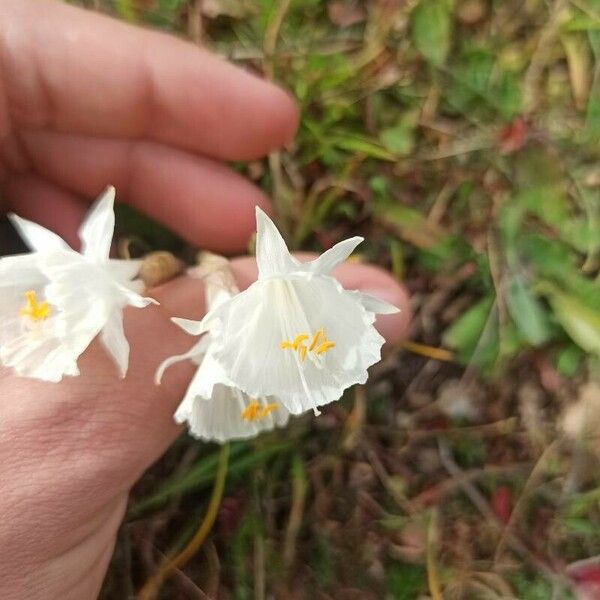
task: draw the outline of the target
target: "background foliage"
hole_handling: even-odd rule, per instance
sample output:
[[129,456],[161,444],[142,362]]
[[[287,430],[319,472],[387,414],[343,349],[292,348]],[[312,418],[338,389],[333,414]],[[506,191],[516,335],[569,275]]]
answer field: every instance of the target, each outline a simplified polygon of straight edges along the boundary
[[[600,578],[596,561],[577,562],[600,553],[600,387],[597,382],[600,334],[600,0],[146,0],[99,0],[83,4],[188,37],[290,88],[302,109],[301,127],[293,147],[266,160],[238,166],[274,197],[281,225],[292,247],[320,250],[353,233],[367,236],[363,259],[388,267],[410,289],[415,313],[410,342],[391,350],[366,389],[355,389],[320,418],[297,419],[289,430],[232,446],[226,492],[212,536],[192,562],[162,589],[163,598],[293,598],[378,599],[456,598],[583,599],[586,587]],[[163,554],[183,546],[202,518],[215,474],[218,450],[183,437],[136,488],[104,591],[104,599],[128,598],[154,572]],[[121,214],[122,227],[150,247],[182,249],[178,240],[136,215]]]

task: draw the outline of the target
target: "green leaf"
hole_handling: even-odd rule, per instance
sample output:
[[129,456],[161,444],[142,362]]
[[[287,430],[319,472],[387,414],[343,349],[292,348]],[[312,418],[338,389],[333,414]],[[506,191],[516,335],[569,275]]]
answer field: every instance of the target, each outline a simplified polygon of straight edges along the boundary
[[523,337],[532,345],[537,346],[546,342],[551,337],[551,329],[548,317],[545,310],[540,302],[535,298],[519,275],[514,275],[508,284],[506,296],[508,311]]
[[589,519],[583,517],[581,518],[568,518],[564,520],[564,523],[568,529],[583,536],[597,536],[600,532],[600,528],[596,525]]
[[600,356],[600,312],[594,310],[581,302],[575,297],[561,291],[555,286],[547,282],[543,282],[539,286],[540,291],[546,295],[554,311],[556,317],[567,334],[583,349],[590,353]]
[[414,140],[413,129],[403,124],[401,124],[396,126],[385,129],[380,133],[380,138],[383,145],[391,152],[399,156],[407,156],[412,151],[414,144]]
[[390,565],[386,570],[386,586],[390,600],[415,600],[420,597],[427,591],[427,575],[426,571],[422,565],[415,565],[404,563]]
[[520,79],[513,73],[505,71],[500,71],[497,77],[493,82],[489,93],[492,97],[494,106],[497,108],[503,118],[507,120],[513,117],[522,110],[522,95]]
[[428,62],[435,66],[442,66],[445,62],[449,52],[452,26],[451,17],[447,3],[443,0],[422,0],[412,14],[412,36],[415,46]]
[[[128,519],[134,519],[149,510],[162,505],[174,494],[182,494],[195,490],[209,488],[214,479],[219,458],[218,451],[203,458],[195,465],[185,473],[165,481],[157,491],[142,499],[131,508],[128,515]],[[228,471],[228,479],[232,480],[249,472],[256,466],[285,451],[291,447],[291,442],[274,442],[260,449],[255,449],[251,452],[247,451],[252,447],[248,443],[240,442],[231,445],[230,456],[230,465]]]
[[569,344],[558,353],[555,360],[556,369],[557,369],[559,373],[565,377],[573,377],[577,372],[581,364],[583,354],[579,346],[573,344]]
[[583,517],[592,511],[595,511],[600,501],[600,486],[586,492],[571,497],[565,512],[567,518],[581,518]]
[[367,137],[352,133],[333,133],[329,141],[331,145],[348,152],[363,154],[371,158],[395,162],[396,156],[377,141]]
[[[521,569],[521,571],[513,576],[511,580],[514,587],[515,597],[521,600],[547,600],[553,596],[552,584],[546,581],[537,574],[533,573],[528,573],[525,569]],[[559,589],[557,597],[563,600],[573,600],[572,594],[567,589]]]
[[595,72],[588,100],[588,104],[586,114],[586,131],[591,138],[596,140],[600,138],[600,69],[599,65],[600,61],[600,31],[588,31],[588,37],[594,54],[595,62]]
[[544,236],[537,234],[524,234],[521,239],[520,247],[524,254],[528,263],[535,268],[537,275],[545,279],[549,279],[558,284],[560,288],[573,295],[583,304],[596,312],[600,311],[600,290],[595,282],[581,275],[575,265],[574,258],[566,245],[556,240],[551,240]]
[[132,0],[115,0],[115,9],[118,16],[122,19],[131,22],[137,22],[137,15],[135,7]]
[[456,320],[443,334],[443,343],[448,347],[456,349],[459,353],[459,357],[464,363],[474,358],[478,364],[492,362],[492,355],[497,355],[497,326],[491,344],[483,344],[478,357],[472,357],[485,331],[494,301],[494,297],[488,296],[471,307]]

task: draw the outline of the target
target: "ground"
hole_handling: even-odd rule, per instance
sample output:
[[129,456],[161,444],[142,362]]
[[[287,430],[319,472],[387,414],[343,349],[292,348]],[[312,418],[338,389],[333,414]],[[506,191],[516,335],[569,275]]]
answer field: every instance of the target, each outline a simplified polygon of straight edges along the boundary
[[[159,598],[306,599],[594,599],[600,573],[600,447],[600,288],[600,2],[596,0],[387,0],[364,2],[345,0],[98,0],[86,4],[128,20],[179,33],[288,86],[301,105],[301,127],[293,147],[266,160],[238,166],[274,198],[280,223],[292,248],[320,250],[356,232],[368,239],[360,259],[388,267],[410,290],[415,316],[408,341],[389,350],[366,387],[354,389],[320,416],[297,419],[286,431],[231,445],[225,490],[214,528],[198,553],[162,587]],[[221,450],[183,436],[135,488],[103,592],[104,600],[128,599],[156,572],[164,555],[180,551],[206,515]],[[194,255],[173,236],[131,213],[120,213],[120,231],[146,248],[169,249],[186,258]]]

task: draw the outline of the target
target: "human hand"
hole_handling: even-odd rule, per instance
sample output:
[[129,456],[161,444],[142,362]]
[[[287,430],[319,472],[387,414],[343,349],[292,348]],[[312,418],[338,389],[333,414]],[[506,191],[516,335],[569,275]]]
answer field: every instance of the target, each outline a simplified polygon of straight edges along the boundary
[[[86,209],[79,196],[93,197],[109,183],[115,184],[120,197],[205,248],[230,253],[243,249],[254,226],[254,205],[269,206],[262,193],[219,161],[258,157],[290,140],[298,120],[292,100],[283,92],[188,44],[64,5],[42,1],[4,0],[0,6],[0,182],[3,192],[0,209],[11,210],[51,228],[77,246],[75,231]],[[188,350],[191,340],[167,320],[172,314],[197,319],[203,315],[201,283],[183,277],[152,292],[162,306],[126,312],[125,327],[132,349],[128,378],[120,381],[110,360],[94,343],[80,360],[82,375],[57,385],[19,378],[0,370],[0,480],[3,484],[0,499],[0,596],[3,600],[95,598],[102,582],[131,485],[180,433],[171,418],[193,371],[193,365],[180,365],[169,373],[160,389],[153,384],[154,371],[164,357]],[[389,275],[371,266],[344,264],[335,273],[346,287],[363,289],[404,309],[400,315],[385,316],[377,323],[388,340],[397,340],[407,326],[408,314],[405,294]],[[233,269],[242,289],[256,277],[252,258],[233,260]]]

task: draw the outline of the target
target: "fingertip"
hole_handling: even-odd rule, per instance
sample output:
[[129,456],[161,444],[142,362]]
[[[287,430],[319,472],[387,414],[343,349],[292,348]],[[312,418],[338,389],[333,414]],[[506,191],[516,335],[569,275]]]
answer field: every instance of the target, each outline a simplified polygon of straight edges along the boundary
[[408,295],[406,289],[397,282],[390,276],[389,286],[385,290],[382,288],[371,288],[367,287],[364,291],[397,307],[399,312],[388,314],[381,314],[377,316],[376,323],[377,328],[389,344],[394,344],[406,336],[412,317],[412,312]]
[[211,155],[228,160],[250,160],[260,158],[291,143],[295,136],[300,120],[299,109],[295,100],[289,92],[276,84],[234,67],[231,74],[236,78],[231,84],[228,111],[220,116],[226,120],[229,129],[236,129],[237,135],[214,135],[215,141]]
[[294,138],[298,128],[300,116],[297,104],[289,92],[275,85],[270,85],[271,99],[271,110],[273,138],[274,143],[273,148],[274,149],[290,144]]

